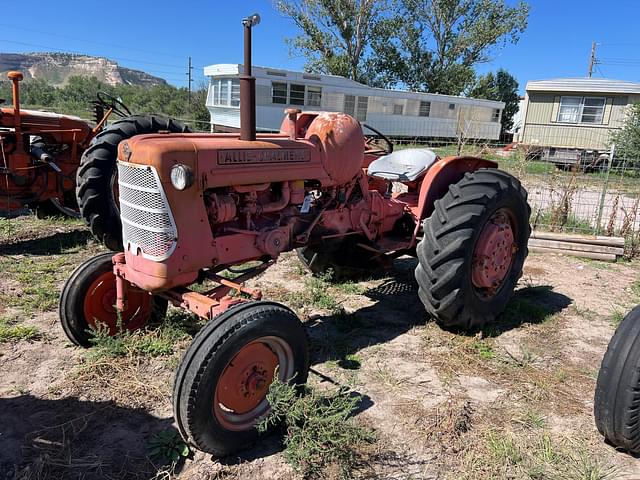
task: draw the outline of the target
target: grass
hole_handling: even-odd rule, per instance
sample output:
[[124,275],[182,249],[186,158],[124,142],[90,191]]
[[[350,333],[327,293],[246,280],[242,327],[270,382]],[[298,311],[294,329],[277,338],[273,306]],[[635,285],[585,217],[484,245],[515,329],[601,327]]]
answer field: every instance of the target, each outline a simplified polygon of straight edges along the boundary
[[177,342],[190,336],[187,324],[169,316],[157,328],[131,332],[124,330],[111,337],[107,328],[100,328],[93,332],[92,344],[93,348],[88,351],[89,356],[95,360],[106,357],[144,356],[153,357],[173,355]]
[[362,398],[343,389],[323,394],[309,387],[304,387],[304,396],[299,395],[301,387],[288,385],[276,380],[271,385],[267,398],[272,408],[271,412],[259,425],[259,430],[263,431],[281,424],[285,431],[284,440],[284,458],[305,478],[326,478],[327,470],[338,471],[341,478],[350,478],[357,466],[360,455],[359,450],[365,446],[374,442],[376,438],[373,431],[357,424],[352,417]]
[[15,320],[4,317],[0,317],[0,342],[23,340],[30,341],[39,339],[41,335],[38,329],[34,326],[27,326],[19,324],[16,324]]
[[462,459],[460,467],[462,475],[450,478],[514,478],[576,480],[612,480],[618,477],[618,470],[587,448],[583,441],[574,437],[556,436],[547,431],[519,435],[506,429],[487,428],[472,440],[483,443],[475,448],[468,448]]

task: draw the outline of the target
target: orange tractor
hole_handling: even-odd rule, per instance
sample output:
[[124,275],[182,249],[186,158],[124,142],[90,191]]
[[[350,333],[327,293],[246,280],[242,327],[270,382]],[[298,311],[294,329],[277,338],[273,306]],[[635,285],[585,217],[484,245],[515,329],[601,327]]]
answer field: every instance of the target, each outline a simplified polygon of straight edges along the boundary
[[[415,272],[421,299],[428,313],[444,326],[472,329],[494,320],[505,307],[522,272],[530,231],[527,195],[517,179],[498,169],[494,162],[472,157],[440,157],[425,148],[392,152],[391,143],[378,139],[384,149],[363,134],[363,127],[352,117],[343,113],[286,111],[280,133],[255,135],[255,78],[251,76],[251,31],[260,18],[255,15],[244,20],[245,62],[241,83],[241,128],[239,134],[161,134],[136,136],[118,145],[118,175],[123,251],[99,255],[76,268],[64,287],[60,302],[60,319],[68,337],[78,345],[89,346],[91,330],[103,325],[114,335],[121,328],[133,330],[163,316],[169,302],[208,320],[186,352],[176,374],[173,398],[176,422],[186,441],[199,449],[223,456],[243,447],[258,438],[256,423],[270,411],[266,395],[276,374],[282,382],[305,383],[310,363],[305,329],[293,311],[278,303],[262,300],[260,291],[246,286],[244,282],[272,265],[281,253],[297,249],[301,259],[314,273],[328,268],[344,271],[370,269],[373,264],[402,255],[417,255],[419,262]],[[211,290],[199,293],[188,287],[205,280],[216,282]],[[232,280],[220,274],[226,269],[239,275]]]
[[[8,78],[12,81],[13,107],[0,108],[0,216],[13,216],[23,213],[26,207],[35,210],[39,216],[60,213],[72,216],[79,216],[76,186],[80,203],[84,207],[82,212],[93,233],[115,249],[120,245],[121,231],[119,223],[117,197],[114,193],[116,165],[116,149],[119,141],[141,133],[152,133],[160,131],[183,132],[184,128],[171,120],[150,116],[132,116],[128,109],[121,101],[106,93],[100,91],[94,104],[96,124],[94,128],[80,118],[45,112],[21,109],[19,83],[24,78],[21,72],[8,72]],[[105,124],[112,113],[124,118],[105,129]]]

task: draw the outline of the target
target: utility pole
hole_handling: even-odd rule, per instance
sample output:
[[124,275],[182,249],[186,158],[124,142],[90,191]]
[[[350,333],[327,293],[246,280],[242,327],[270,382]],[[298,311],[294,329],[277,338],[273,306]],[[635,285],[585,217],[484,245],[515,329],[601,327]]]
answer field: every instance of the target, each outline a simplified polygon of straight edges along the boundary
[[193,68],[192,63],[192,59],[190,55],[188,58],[188,70],[187,74],[188,78],[188,104],[189,110],[191,107],[191,89],[193,80],[192,77],[192,72]]
[[593,69],[596,63],[596,44],[595,40],[592,44],[590,57],[588,73],[588,77],[590,78],[592,77]]

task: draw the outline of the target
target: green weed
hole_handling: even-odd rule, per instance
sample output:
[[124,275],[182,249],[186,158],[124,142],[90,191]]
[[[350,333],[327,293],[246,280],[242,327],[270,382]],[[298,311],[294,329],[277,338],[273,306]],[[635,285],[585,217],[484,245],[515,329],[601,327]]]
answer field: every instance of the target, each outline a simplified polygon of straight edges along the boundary
[[472,347],[478,354],[482,359],[487,360],[493,359],[495,356],[495,352],[491,344],[490,344],[485,341],[478,339],[474,339],[473,344],[472,342]]
[[286,430],[284,441],[284,458],[305,478],[325,478],[324,472],[326,468],[338,469],[343,477],[350,477],[358,462],[358,448],[375,441],[375,436],[372,431],[356,424],[351,417],[360,402],[360,397],[342,389],[328,394],[320,394],[307,386],[304,397],[299,395],[299,387],[291,386],[275,380],[271,385],[267,398],[272,408],[271,412],[258,426],[259,431],[265,431],[271,427],[282,424]]
[[39,338],[40,334],[37,328],[33,326],[29,326],[12,324],[6,320],[0,319],[0,342],[4,342],[12,340],[35,340]]
[[176,463],[183,459],[187,458],[190,454],[190,448],[184,441],[177,430],[170,428],[155,434],[149,442],[148,446],[150,455],[151,457],[169,461]]

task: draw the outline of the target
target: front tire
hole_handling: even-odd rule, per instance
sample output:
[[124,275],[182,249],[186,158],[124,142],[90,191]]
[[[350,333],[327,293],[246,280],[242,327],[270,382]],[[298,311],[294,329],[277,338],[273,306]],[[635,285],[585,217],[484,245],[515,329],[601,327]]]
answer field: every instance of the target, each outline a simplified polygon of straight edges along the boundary
[[419,296],[429,314],[445,327],[472,330],[494,320],[505,308],[521,275],[524,262],[528,253],[527,245],[530,232],[529,220],[530,208],[527,202],[527,193],[515,177],[496,169],[480,169],[474,172],[466,173],[462,180],[450,186],[444,197],[436,201],[432,215],[424,221],[424,235],[417,247],[418,264],[415,274],[419,287]]
[[266,396],[273,379],[276,368],[281,381],[299,385],[306,382],[309,365],[308,345],[305,329],[294,313],[285,307],[276,303],[263,301],[244,303],[231,308],[209,322],[196,336],[182,358],[175,380],[173,398],[176,422],[185,441],[200,450],[222,457],[248,446],[258,438],[257,423],[268,414],[270,409]]
[[174,133],[181,133],[190,131],[185,127],[171,119],[154,116],[133,116],[115,122],[96,136],[92,144],[84,153],[77,171],[76,184],[76,195],[81,216],[89,227],[92,234],[108,248],[114,251],[122,250],[122,229],[118,205],[119,201],[114,191],[117,184],[116,178],[117,172],[117,152],[119,143],[136,135],[156,133],[163,131]]
[[640,407],[640,305],[629,313],[620,324],[611,340],[605,353],[597,379],[594,403],[594,412],[595,422],[599,432],[613,445],[636,454],[640,453],[640,418],[638,414]]
[[89,259],[75,269],[64,285],[59,302],[59,316],[64,332],[72,343],[84,347],[91,347],[92,331],[104,327],[112,337],[124,330],[133,331],[142,328],[149,323],[158,322],[165,317],[168,305],[167,301],[142,290],[130,288],[128,292],[127,308],[118,315],[115,305],[116,297],[116,283],[112,261],[113,253],[107,252]]

